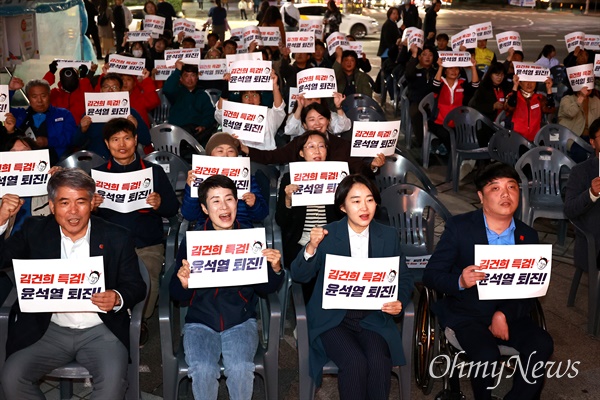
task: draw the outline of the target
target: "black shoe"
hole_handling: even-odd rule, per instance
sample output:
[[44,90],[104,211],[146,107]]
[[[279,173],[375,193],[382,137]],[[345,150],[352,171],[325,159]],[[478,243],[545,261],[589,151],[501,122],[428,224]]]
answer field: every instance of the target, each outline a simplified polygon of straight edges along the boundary
[[149,338],[149,332],[147,324],[147,322],[143,321],[142,320],[140,334],[139,347],[142,348],[147,342]]

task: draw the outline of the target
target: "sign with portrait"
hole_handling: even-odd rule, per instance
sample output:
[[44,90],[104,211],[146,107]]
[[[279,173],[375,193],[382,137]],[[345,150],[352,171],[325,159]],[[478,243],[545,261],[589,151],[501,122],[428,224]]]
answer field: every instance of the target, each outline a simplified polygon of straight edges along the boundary
[[567,68],[566,71],[571,86],[574,92],[579,92],[583,87],[587,87],[590,91],[594,89],[594,64],[586,64]]
[[210,80],[222,80],[224,76],[227,71],[227,62],[223,59],[204,59],[206,60],[200,60],[198,67],[200,69],[198,70],[199,80],[207,81]]
[[266,126],[266,120],[268,108],[264,106],[245,104],[223,100],[222,105],[223,109],[222,128],[223,132],[229,133],[233,135],[237,135],[240,140],[258,143],[263,143]]
[[494,37],[493,33],[492,22],[485,22],[479,24],[471,25],[470,28],[475,30],[477,37],[478,40],[489,39],[493,39]]
[[315,47],[315,39],[314,32],[286,32],[286,47],[290,49],[292,53],[314,53]]
[[182,48],[178,49],[170,50],[165,50],[165,61],[168,66],[174,66],[178,60],[181,60],[184,64],[195,65],[197,66],[199,63],[201,58],[201,54],[200,49],[196,48]]
[[461,46],[463,46],[468,49],[476,48],[478,39],[476,30],[471,27],[466,29],[465,29],[458,33],[452,36],[450,41],[451,43],[451,47],[453,51],[459,51]]
[[173,37],[177,37],[180,32],[185,32],[186,35],[195,33],[196,24],[194,21],[188,20],[184,18],[178,18],[173,21]]
[[[315,39],[323,40],[324,26],[321,19],[311,19],[305,20],[301,19],[299,22],[299,32],[315,32]],[[286,32],[287,37],[288,32]]]
[[545,82],[551,75],[549,69],[541,66],[534,63],[513,61],[514,70],[514,74],[518,76],[520,81],[539,82]]
[[339,32],[336,32],[329,35],[326,42],[329,55],[333,55],[338,47],[347,48],[348,44],[348,40],[347,40],[345,35]]
[[54,59],[57,63],[57,70],[59,71],[64,68],[74,68],[75,70],[79,70],[79,68],[83,65],[85,65],[88,69],[88,71],[91,67],[92,63],[91,61],[79,60]]
[[198,188],[202,182],[211,176],[218,175],[223,175],[228,177],[235,183],[237,190],[237,196],[239,200],[246,193],[250,192],[251,179],[250,160],[248,157],[217,157],[193,154],[192,157],[192,170],[194,175],[194,179],[191,186],[191,198],[198,198]]
[[[279,46],[281,39],[281,35],[278,27],[259,27],[261,38],[264,46]],[[286,35],[287,37],[287,32]]]
[[299,94],[303,94],[305,98],[320,98],[333,97],[333,94],[337,92],[337,83],[334,69],[329,68],[308,68],[297,73],[297,86]]
[[85,111],[86,115],[91,117],[93,123],[100,122],[107,122],[114,118],[121,117],[125,118],[131,114],[130,109],[129,92],[108,92],[102,93],[88,92],[84,94],[85,98]]
[[396,121],[383,121],[379,122],[369,121],[354,121],[353,127],[351,157],[376,157],[379,153],[389,156],[394,154],[400,128],[400,120]]
[[153,207],[147,203],[147,198],[153,191],[153,173],[152,168],[145,168],[141,170],[123,173],[113,173],[95,170],[92,169],[91,174],[96,183],[96,193],[103,197],[103,201],[99,207],[113,210],[121,213],[125,213]]
[[[292,194],[292,206],[325,205],[334,204],[335,192],[339,183],[343,178],[349,174],[348,163],[339,161],[322,161],[318,162],[289,162],[291,184],[298,185],[298,189]],[[314,151],[307,147],[304,151]]]
[[0,122],[4,122],[6,118],[5,114],[10,112],[10,101],[9,90],[8,85],[0,85]]
[[459,52],[439,51],[438,56],[442,61],[442,67],[446,68],[453,67],[470,67],[473,65],[471,59],[471,54],[468,52]]
[[176,68],[175,69],[175,65],[169,66],[167,66],[166,62],[163,60],[155,60],[154,62],[154,66],[156,70],[156,72],[154,78],[157,81],[164,81],[168,79],[168,78]]
[[145,32],[150,32],[153,38],[157,38],[164,33],[165,18],[157,15],[152,15],[146,14],[144,17],[143,27]]
[[512,47],[516,51],[523,51],[520,35],[517,31],[508,31],[496,35],[496,40],[499,52],[501,54],[507,53]]
[[595,56],[594,63],[594,76],[596,77],[600,77],[600,54],[596,54]]
[[585,35],[584,44],[584,48],[587,50],[591,50],[596,51],[600,50],[600,35],[593,35],[587,34]]
[[152,36],[151,32],[141,31],[129,31],[131,32],[126,32],[126,35],[127,41],[131,43],[136,42],[147,42]]
[[568,34],[564,36],[567,49],[568,52],[572,52],[574,51],[576,47],[580,47],[582,50],[584,47],[585,38],[585,34],[584,32],[576,31],[578,32],[573,32]]
[[108,72],[111,73],[123,74],[127,75],[142,76],[145,65],[145,59],[125,56],[114,54],[109,55],[109,65]]
[[6,194],[13,194],[22,197],[38,196],[47,194],[47,183],[49,178],[50,162],[48,149],[41,150],[19,151],[14,151],[0,152],[0,197]]
[[245,90],[266,91],[273,91],[273,84],[271,81],[272,61],[267,61],[257,60],[249,64],[247,61],[236,61],[231,64],[229,68],[230,73],[229,88],[230,91],[241,91]]

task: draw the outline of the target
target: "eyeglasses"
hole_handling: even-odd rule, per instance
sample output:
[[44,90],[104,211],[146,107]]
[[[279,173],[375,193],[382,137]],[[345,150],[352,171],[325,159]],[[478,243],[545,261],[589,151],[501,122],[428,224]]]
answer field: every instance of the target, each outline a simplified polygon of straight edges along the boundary
[[120,87],[116,85],[103,85],[102,88],[103,89],[105,90],[118,91],[120,90]]
[[319,152],[326,149],[328,147],[324,144],[320,144],[318,145],[314,144],[310,144],[306,146],[304,146],[304,149],[306,149],[309,151],[314,153],[317,149]]

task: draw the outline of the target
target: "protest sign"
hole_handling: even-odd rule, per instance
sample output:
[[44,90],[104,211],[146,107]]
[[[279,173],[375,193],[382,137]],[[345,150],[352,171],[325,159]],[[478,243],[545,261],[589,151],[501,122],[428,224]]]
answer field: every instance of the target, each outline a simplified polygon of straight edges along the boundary
[[552,263],[552,245],[546,244],[536,244],[534,245],[475,245],[475,254],[474,265],[478,265],[478,270],[486,274],[485,279],[477,282],[479,300],[497,300],[530,298],[544,296],[549,286]]
[[551,77],[549,69],[541,66],[534,63],[513,61],[514,70],[514,74],[518,76],[520,81],[537,82],[544,82],[550,77]]
[[38,196],[47,194],[47,182],[49,178],[50,162],[48,149],[41,150],[21,151],[9,151],[0,153],[0,197],[6,194],[13,194],[22,197]]
[[361,59],[363,55],[363,42],[361,41],[349,41],[348,49],[356,52],[359,59]]
[[231,64],[229,68],[230,73],[229,88],[230,91],[242,91],[246,90],[267,91],[273,91],[273,84],[271,81],[272,61],[267,61],[257,60],[250,63],[243,61],[236,61]]
[[496,35],[496,40],[498,48],[500,55],[508,52],[511,47],[516,51],[522,51],[522,44],[519,32],[513,31],[508,31]]
[[406,256],[406,264],[408,268],[417,269],[421,269],[426,268],[428,262],[431,257],[431,255],[424,255],[420,256]]
[[477,34],[475,30],[471,27],[466,29],[465,29],[451,37],[451,47],[453,51],[459,51],[460,47],[463,46],[468,49],[477,47]]
[[230,31],[231,39],[235,41],[242,41],[243,43],[243,35],[244,27],[239,27],[241,28],[232,28]]
[[568,34],[564,36],[567,49],[568,53],[574,51],[576,47],[579,47],[583,49],[585,40],[585,32],[581,32],[577,31],[579,32],[573,32]]
[[299,95],[298,90],[298,88],[294,87],[290,87],[289,90],[289,100],[287,104],[288,104],[288,113],[290,113],[293,111]]
[[237,196],[239,200],[246,193],[250,192],[251,177],[250,168],[250,159],[247,157],[216,157],[193,154],[192,157],[192,170],[194,175],[194,179],[191,186],[191,198],[198,198],[198,188],[202,182],[212,175],[223,175],[228,177],[235,182],[237,190]]
[[322,299],[322,309],[376,310],[380,310],[385,303],[396,301],[398,297],[398,283],[401,278],[398,273],[400,257],[365,258],[338,256],[340,255],[326,254]]
[[157,38],[164,33],[165,18],[157,15],[152,15],[146,14],[144,17],[143,27],[145,32],[150,32],[153,38]]
[[92,294],[105,292],[105,281],[103,257],[99,256],[82,259],[46,259],[32,260],[14,259],[13,262],[18,299],[20,310],[25,313],[68,312],[104,312],[91,302]]
[[303,94],[307,98],[318,98],[333,97],[333,94],[337,92],[337,83],[334,69],[329,68],[308,68],[297,73],[297,85],[299,94]]
[[6,118],[5,114],[10,112],[9,92],[8,85],[0,85],[0,122],[4,122]]
[[185,35],[185,37],[189,37],[193,39],[195,42],[195,48],[202,49],[204,48],[205,44],[206,32],[202,31],[196,31],[193,33]]
[[329,55],[333,55],[338,47],[347,48],[348,44],[348,40],[346,39],[345,35],[339,32],[336,32],[329,35],[326,42]]
[[289,163],[291,183],[298,185],[298,190],[292,194],[292,206],[321,205],[334,204],[334,196],[338,185],[344,177],[348,175],[348,163],[337,161],[322,161],[318,162],[293,162]]
[[471,54],[468,52],[457,52],[441,51],[437,54],[442,61],[442,67],[448,68],[451,67],[471,67],[473,64],[471,60]]
[[130,109],[129,92],[110,92],[100,93],[88,92],[84,94],[86,107],[85,110],[86,115],[91,117],[93,123],[100,122],[107,122],[114,118],[121,117],[125,118],[131,114]]
[[256,42],[256,46],[264,46],[262,39],[261,34],[259,27],[251,25],[244,27],[242,35],[244,46],[247,49],[252,42]]
[[[324,26],[321,19],[313,19],[311,18],[307,20],[300,19],[299,24],[299,32],[315,32],[315,39],[323,40]],[[285,35],[287,36],[288,31]]]
[[113,210],[122,213],[127,213],[129,212],[153,207],[146,202],[148,197],[153,191],[153,175],[152,168],[146,168],[141,170],[122,173],[114,173],[92,170],[91,175],[96,183],[96,193],[103,197],[103,201],[99,207]]
[[142,76],[145,65],[145,59],[125,56],[114,54],[109,55],[109,66],[108,71],[109,73],[113,72],[119,74],[131,75],[136,76]]
[[253,53],[239,54],[227,54],[226,56],[227,68],[229,70],[232,63],[236,61],[248,61],[263,60],[262,56],[262,52],[251,52]]
[[594,76],[596,77],[600,77],[600,54],[596,54],[595,56],[594,65]]
[[[38,38],[37,21],[36,13],[32,10],[24,14],[5,16],[2,18],[3,25],[0,25],[0,30],[4,31],[5,39],[8,51],[3,53],[5,53],[4,64],[19,64],[30,59],[40,59]],[[2,7],[10,7],[10,4],[7,4]]]
[[[261,38],[264,46],[279,46],[281,39],[281,35],[278,27],[259,27]],[[286,34],[287,37],[287,31]]]
[[91,67],[92,61],[78,60],[56,59],[53,60],[57,62],[57,70],[59,71],[64,68],[73,68],[78,71],[81,66],[81,65],[85,65],[88,69],[88,71]]
[[133,42],[147,42],[152,36],[153,35],[149,32],[143,31],[129,31],[131,32],[126,32],[126,37],[128,42],[132,43]]
[[268,270],[269,266],[266,259],[262,254],[262,250],[266,249],[265,231],[263,227],[252,229],[243,229],[204,231],[186,231],[187,251],[187,260],[190,264],[190,276],[188,282],[188,288],[204,288],[251,285],[268,282]]
[[156,70],[156,75],[155,73],[154,79],[157,81],[165,81],[171,74],[175,69],[175,65],[169,66],[167,66],[166,62],[163,60],[155,60],[154,62],[154,66]]
[[315,39],[314,32],[286,32],[286,47],[290,49],[292,53],[314,53],[315,45]]
[[264,106],[245,104],[223,100],[222,104],[223,108],[222,128],[223,132],[237,135],[240,140],[258,143],[263,143],[267,123],[266,119],[268,108]]
[[492,22],[486,22],[477,24],[469,26],[471,27],[469,28],[474,29],[477,35],[477,40],[489,39],[493,39],[494,37],[493,33]]
[[595,51],[600,50],[600,35],[591,35],[587,34],[585,35],[584,44],[584,48],[587,50],[593,50]]
[[370,121],[355,121],[353,127],[351,157],[376,157],[380,152],[387,156],[394,154],[400,127],[400,121],[384,121],[380,122]]
[[200,60],[198,67],[199,67],[199,80],[207,81],[210,80],[222,80],[224,75],[227,71],[227,67],[225,59],[207,59],[205,60]]
[[173,21],[173,37],[177,37],[180,32],[185,32],[186,35],[191,34],[195,32],[196,23],[194,21],[188,20],[184,18],[178,18]]
[[414,28],[411,32],[408,38],[407,44],[409,48],[414,44],[419,48],[423,49],[424,41],[424,34],[423,30]]
[[587,87],[590,91],[594,89],[594,64],[586,64],[567,68],[566,71],[571,86],[574,92],[579,92],[583,87]]
[[167,50],[164,51],[166,66],[174,66],[179,59],[185,64],[198,65],[201,59],[201,54],[200,49],[196,48],[179,48],[181,49]]
[[406,28],[405,28],[402,34],[401,40],[404,41],[406,40],[408,43],[408,40],[413,31],[419,29],[415,27],[408,27]]

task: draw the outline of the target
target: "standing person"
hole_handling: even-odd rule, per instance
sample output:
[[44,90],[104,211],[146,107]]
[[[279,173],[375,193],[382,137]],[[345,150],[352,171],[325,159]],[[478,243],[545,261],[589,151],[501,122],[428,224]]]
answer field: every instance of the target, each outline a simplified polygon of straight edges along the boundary
[[324,19],[323,23],[328,26],[328,31],[327,29],[328,34],[334,33],[339,31],[339,27],[342,21],[342,16],[334,0],[330,0],[327,4],[327,9],[325,12]]
[[260,2],[260,5],[256,15],[256,20],[260,23],[264,17],[266,11],[270,6],[269,1],[267,0],[262,0],[262,2]]
[[[485,278],[486,274],[475,264],[475,245],[512,245],[535,244],[539,242],[537,232],[513,216],[519,205],[519,177],[515,169],[503,163],[495,163],[487,166],[475,180],[478,196],[482,204],[482,209],[453,217],[446,222],[445,229],[425,270],[422,282],[429,288],[447,295],[435,304],[442,329],[448,327],[453,329],[459,342],[473,365],[487,365],[493,369],[500,359],[499,345],[506,345],[518,349],[520,361],[525,368],[514,374],[513,387],[503,399],[510,400],[527,400],[539,398],[543,386],[544,366],[553,352],[553,342],[551,336],[531,319],[530,312],[533,306],[533,299],[491,300],[479,300],[477,282]],[[491,399],[494,372],[487,367],[470,376],[475,400]]]
[[282,18],[285,24],[285,31],[297,31],[299,27],[300,13],[298,9],[294,6],[294,0],[287,0],[285,4],[282,6],[280,10]]
[[400,9],[402,21],[401,30],[405,30],[407,28],[411,27],[415,27],[420,28],[421,23],[418,10],[416,6],[412,4],[410,0],[404,0],[403,6]]
[[[397,229],[373,221],[377,207],[381,202],[379,191],[372,181],[361,175],[349,175],[340,182],[335,194],[335,207],[347,215],[342,219],[324,226],[314,226],[310,232],[310,239],[292,263],[291,272],[293,280],[303,283],[317,277],[313,294],[307,302],[307,314],[310,351],[309,355],[310,375],[317,385],[321,385],[322,369],[328,360],[332,360],[339,367],[338,386],[340,399],[389,399],[392,366],[406,364],[402,344],[402,338],[393,318],[400,315],[405,305],[409,303],[413,287],[413,279],[400,249]],[[350,257],[369,258],[371,263],[382,257],[398,257],[398,293],[396,299],[384,304],[380,310],[361,310],[323,309],[322,300],[326,254]]]
[[399,18],[399,14],[398,9],[394,7],[390,7],[387,12],[387,19],[381,29],[381,33],[379,47],[377,52],[377,56],[381,57],[381,66],[388,58],[389,49],[398,45],[398,41],[401,37],[401,35],[397,25]]
[[246,20],[248,19],[246,11],[247,5],[245,0],[240,0],[238,4],[238,8],[240,12],[240,17],[242,20]]
[[227,29],[227,10],[221,6],[221,0],[215,0],[215,6],[209,10],[208,16],[212,21],[212,32],[218,35],[221,42],[225,42],[225,32]]
[[89,0],[84,0],[85,7],[88,21],[87,29],[85,35],[92,38],[96,51],[96,55],[97,59],[102,59],[102,52],[99,34],[98,26],[95,19],[98,14],[98,10],[96,6]]
[[437,14],[441,8],[441,0],[433,0],[431,6],[427,9],[423,26],[425,41],[424,45],[428,45],[435,46],[436,28]]
[[[277,27],[279,30],[281,41],[281,43],[286,43],[286,39],[285,30],[281,15],[278,8],[274,6],[270,6],[266,11],[261,21],[258,26],[261,27]],[[273,59],[279,59],[280,55],[279,46],[269,46],[273,54]]]
[[115,5],[112,10],[111,21],[114,26],[115,37],[116,43],[116,52],[120,53],[125,50],[123,46],[125,33],[129,30],[128,28],[131,23],[133,19],[132,13],[127,7],[123,5],[123,0],[115,0]]
[[[261,0],[251,0],[253,4],[253,12],[255,16],[257,16],[259,11],[259,8],[261,4]],[[267,4],[268,2],[268,0],[267,0]]]
[[200,10],[203,10],[203,6],[204,0],[198,0],[198,6]]
[[112,8],[108,7],[108,0],[100,0],[100,5],[98,11],[98,27],[99,35],[101,39],[101,43],[102,51],[101,49],[102,59],[109,54],[111,49],[114,44],[113,31],[111,23],[112,15]]
[[164,0],[158,0],[158,4],[156,6],[156,14],[165,18],[165,24],[164,29],[172,32],[173,28],[172,23],[173,18],[177,18],[177,14],[172,4]]

